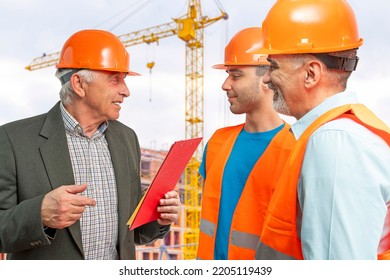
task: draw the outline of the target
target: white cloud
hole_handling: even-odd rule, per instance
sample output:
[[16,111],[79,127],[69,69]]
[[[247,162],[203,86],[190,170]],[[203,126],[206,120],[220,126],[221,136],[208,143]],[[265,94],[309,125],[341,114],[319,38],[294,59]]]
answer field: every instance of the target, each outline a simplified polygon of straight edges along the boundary
[[47,69],[46,71],[30,73],[26,70],[24,70],[24,64],[19,60],[0,57],[0,66],[1,87],[0,102],[1,106],[0,121],[1,124],[18,119],[28,117],[38,113],[42,113],[49,109],[58,99],[58,95],[59,81],[54,78],[54,73],[49,79],[48,76],[54,69]]

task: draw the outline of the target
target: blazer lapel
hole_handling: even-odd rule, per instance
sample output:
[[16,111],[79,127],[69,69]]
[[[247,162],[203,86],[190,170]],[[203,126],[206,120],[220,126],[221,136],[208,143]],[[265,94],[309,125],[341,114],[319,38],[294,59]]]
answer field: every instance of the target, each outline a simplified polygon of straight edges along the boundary
[[127,222],[130,216],[130,212],[131,204],[130,206],[131,189],[129,179],[129,173],[128,175],[130,169],[129,164],[127,157],[128,151],[124,144],[118,139],[124,139],[119,134],[116,129],[117,129],[115,123],[110,122],[108,129],[106,131],[106,136],[115,173],[117,189],[118,205],[118,243],[120,247],[121,243],[122,245],[128,231]]
[[[45,165],[46,171],[52,187],[54,189],[63,185],[75,185],[73,170],[71,163],[64,126],[60,110],[59,102],[48,112],[46,120],[42,128],[40,135],[48,140],[40,147],[42,159]],[[82,251],[82,244],[80,224],[78,221],[68,228],[73,238],[81,251]]]

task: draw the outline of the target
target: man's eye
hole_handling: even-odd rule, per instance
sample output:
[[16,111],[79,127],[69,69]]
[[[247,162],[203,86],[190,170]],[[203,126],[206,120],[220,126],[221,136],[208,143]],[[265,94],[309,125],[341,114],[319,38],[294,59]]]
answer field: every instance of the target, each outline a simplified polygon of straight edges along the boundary
[[112,83],[117,84],[119,83],[119,77],[113,77],[112,79]]

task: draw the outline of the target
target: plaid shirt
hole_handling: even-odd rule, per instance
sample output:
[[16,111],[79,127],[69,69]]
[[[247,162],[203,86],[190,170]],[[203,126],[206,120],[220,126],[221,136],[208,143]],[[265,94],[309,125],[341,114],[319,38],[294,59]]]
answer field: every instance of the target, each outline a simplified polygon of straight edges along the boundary
[[61,112],[65,127],[68,146],[70,154],[74,176],[75,184],[80,184],[87,183],[87,189],[81,194],[96,200],[96,206],[87,206],[80,220],[83,247],[85,259],[89,260],[118,259],[118,253],[116,248],[118,233],[118,222],[117,199],[116,180],[107,141],[105,137],[104,132],[108,125],[108,122],[102,123],[91,138],[84,135],[83,129],[80,125],[66,110],[61,103]]

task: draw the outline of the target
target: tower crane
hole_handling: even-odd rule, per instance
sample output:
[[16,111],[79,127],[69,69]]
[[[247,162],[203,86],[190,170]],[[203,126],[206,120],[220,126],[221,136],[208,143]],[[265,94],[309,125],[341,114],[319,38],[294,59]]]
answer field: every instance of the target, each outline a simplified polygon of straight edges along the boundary
[[[127,47],[144,43],[148,44],[157,42],[161,39],[175,35],[185,42],[185,55],[186,59],[185,66],[185,135],[186,139],[203,137],[204,130],[203,125],[204,91],[203,87],[204,69],[204,28],[222,19],[228,19],[227,13],[220,7],[220,15],[212,18],[202,15],[201,4],[201,0],[188,0],[188,5],[187,12],[184,16],[174,19],[170,22],[141,30],[118,36],[126,48]],[[198,235],[199,237],[200,213],[202,187],[201,178],[198,172],[201,160],[203,144],[196,149],[193,157],[188,164],[184,172],[184,193],[183,202],[184,210],[183,259],[192,259],[196,258]],[[60,52],[46,54],[36,58],[25,68],[31,71],[55,65],[59,60]]]

